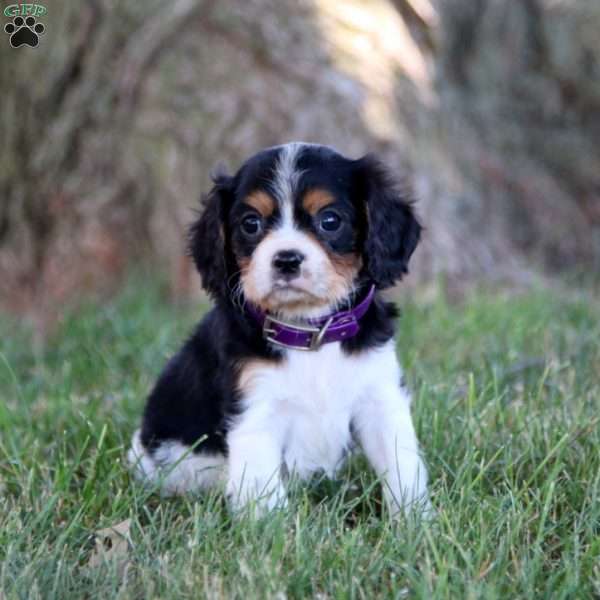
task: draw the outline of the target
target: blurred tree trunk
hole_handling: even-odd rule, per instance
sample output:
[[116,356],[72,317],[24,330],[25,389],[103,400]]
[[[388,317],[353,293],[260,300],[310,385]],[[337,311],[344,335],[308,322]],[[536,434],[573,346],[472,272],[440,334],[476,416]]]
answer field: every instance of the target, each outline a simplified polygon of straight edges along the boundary
[[[155,64],[159,53],[182,31],[191,17],[206,6],[199,0],[176,0],[166,5],[155,1],[146,3],[143,11],[124,5],[117,11],[108,0],[88,0],[82,3],[60,3],[49,6],[49,14],[42,18],[46,26],[45,38],[36,49],[13,48],[3,43],[0,65],[0,85],[11,92],[3,95],[0,135],[3,141],[0,174],[0,247],[3,251],[0,266],[4,282],[12,281],[29,290],[36,302],[49,283],[48,278],[68,280],[68,263],[49,264],[50,259],[68,260],[68,254],[82,252],[82,244],[74,243],[60,256],[60,248],[50,252],[51,243],[61,227],[63,250],[70,239],[89,234],[96,217],[109,214],[118,215],[118,206],[127,202],[126,212],[138,215],[132,222],[138,229],[147,226],[151,213],[153,183],[142,161],[129,160],[131,136],[136,120],[141,88]],[[106,238],[91,240],[93,259],[98,261],[86,276],[92,278],[101,276],[101,267],[118,270],[121,260],[118,250],[109,246],[115,241]]]
[[[431,114],[431,130],[418,132],[443,147],[442,153],[452,179],[461,178],[456,205],[470,224],[462,236],[468,247],[480,230],[489,232],[478,245],[497,244],[497,250],[482,271],[493,269],[515,251],[552,271],[578,267],[582,270],[600,268],[600,76],[600,1],[588,0],[556,2],[552,0],[517,0],[505,3],[492,0],[440,0],[431,4],[423,0],[393,0],[430,65],[437,103]],[[463,257],[467,263],[478,253],[475,245]]]

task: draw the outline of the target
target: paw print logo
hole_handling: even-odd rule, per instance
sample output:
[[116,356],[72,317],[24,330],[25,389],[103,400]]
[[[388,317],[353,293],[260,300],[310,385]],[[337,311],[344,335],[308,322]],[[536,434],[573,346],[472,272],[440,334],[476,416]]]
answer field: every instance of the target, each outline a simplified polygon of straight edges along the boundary
[[12,23],[7,23],[4,28],[5,32],[10,35],[10,43],[12,47],[16,48],[23,45],[27,45],[31,47],[36,47],[39,42],[39,36],[45,32],[45,28],[43,24],[35,21],[37,20],[31,15],[24,19],[20,16],[14,18]]

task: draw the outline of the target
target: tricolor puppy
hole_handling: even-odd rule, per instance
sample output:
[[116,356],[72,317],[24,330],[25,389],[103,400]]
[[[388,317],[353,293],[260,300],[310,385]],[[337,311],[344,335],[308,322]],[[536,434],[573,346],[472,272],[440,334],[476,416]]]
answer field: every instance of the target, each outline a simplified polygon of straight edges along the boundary
[[427,506],[426,473],[411,420],[409,395],[404,386],[395,351],[394,333],[395,307],[379,295],[403,277],[422,230],[408,201],[401,195],[380,163],[371,156],[352,161],[326,146],[293,143],[264,150],[246,161],[234,177],[218,174],[199,220],[191,227],[190,250],[205,287],[216,303],[180,351],[167,364],[147,402],[141,430],[135,433],[129,458],[138,476],[160,485],[165,493],[175,494],[204,489],[224,479],[228,498],[236,509],[253,501],[264,510],[286,503],[285,483],[292,474],[304,479],[317,471],[333,474],[353,446],[358,444],[383,482],[385,495],[393,513],[408,507]]

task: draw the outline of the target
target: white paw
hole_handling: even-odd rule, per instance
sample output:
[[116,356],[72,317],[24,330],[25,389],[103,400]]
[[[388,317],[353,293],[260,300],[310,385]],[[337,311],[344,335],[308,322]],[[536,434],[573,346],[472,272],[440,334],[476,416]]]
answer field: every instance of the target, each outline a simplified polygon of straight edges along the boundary
[[222,454],[214,453],[194,453],[192,448],[175,441],[165,441],[150,455],[142,445],[139,430],[134,433],[131,447],[126,456],[136,478],[144,483],[157,486],[163,496],[174,495],[200,491],[219,484],[222,480],[225,470],[226,459]]
[[239,483],[230,480],[227,486],[226,493],[230,506],[234,512],[240,513],[246,510],[250,511],[253,517],[258,518],[265,515],[274,510],[286,508],[288,503],[286,491],[280,480],[275,482],[260,480],[256,480],[247,483],[243,482]]
[[390,513],[393,518],[410,517],[425,521],[429,521],[435,518],[437,513],[431,502],[427,493],[422,494],[419,496],[406,497],[400,500],[393,496],[389,492],[385,494]]

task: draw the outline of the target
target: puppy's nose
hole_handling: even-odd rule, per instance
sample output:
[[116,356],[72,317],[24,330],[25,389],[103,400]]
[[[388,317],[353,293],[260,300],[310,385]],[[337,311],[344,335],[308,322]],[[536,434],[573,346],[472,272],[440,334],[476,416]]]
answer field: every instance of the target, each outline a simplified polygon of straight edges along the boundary
[[300,271],[300,266],[305,257],[302,253],[296,250],[284,250],[276,253],[272,262],[273,266],[277,272],[288,277],[291,276],[298,275]]

